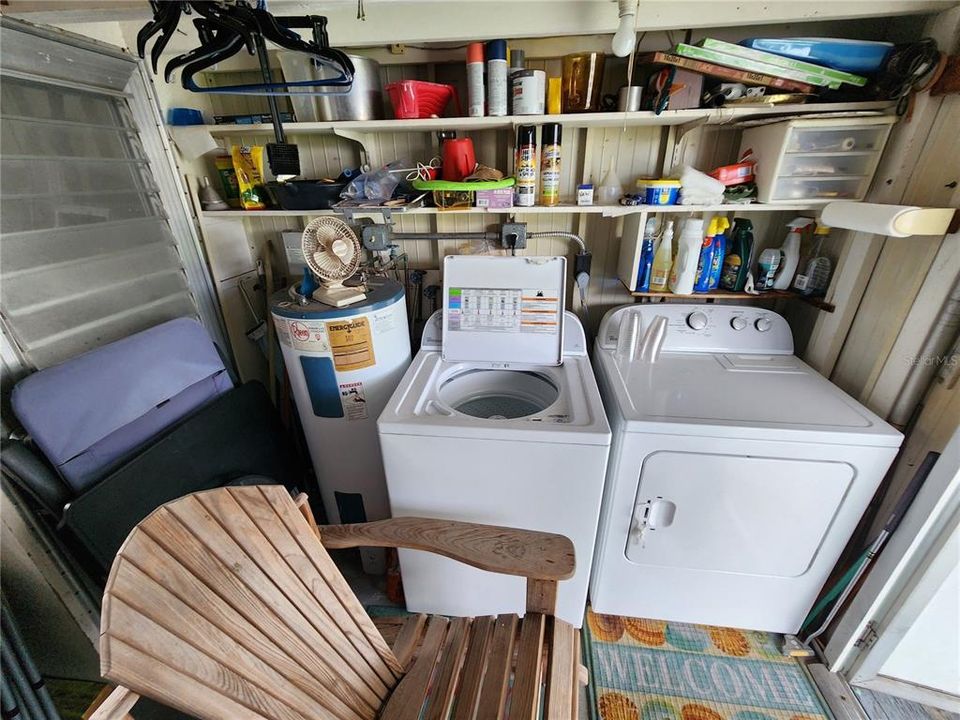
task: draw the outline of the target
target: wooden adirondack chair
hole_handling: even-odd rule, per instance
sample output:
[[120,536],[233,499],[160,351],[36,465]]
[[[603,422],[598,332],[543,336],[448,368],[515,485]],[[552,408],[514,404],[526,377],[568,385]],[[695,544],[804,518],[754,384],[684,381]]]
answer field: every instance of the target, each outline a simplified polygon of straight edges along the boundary
[[[100,649],[102,675],[119,686],[89,715],[94,720],[126,718],[140,694],[202,719],[357,720],[408,718],[471,720],[537,718],[543,698],[544,718],[571,719],[577,716],[579,682],[585,675],[579,663],[579,631],[553,616],[558,582],[574,573],[574,549],[570,540],[560,535],[449,521],[405,517],[357,525],[316,527],[303,495],[295,501],[281,486],[226,487],[194,494],[162,506],[133,529],[113,563],[103,601]],[[402,547],[434,552],[486,570],[527,577],[527,612],[520,622],[516,615],[473,618],[411,616],[403,622],[390,648],[324,549],[359,546]]]

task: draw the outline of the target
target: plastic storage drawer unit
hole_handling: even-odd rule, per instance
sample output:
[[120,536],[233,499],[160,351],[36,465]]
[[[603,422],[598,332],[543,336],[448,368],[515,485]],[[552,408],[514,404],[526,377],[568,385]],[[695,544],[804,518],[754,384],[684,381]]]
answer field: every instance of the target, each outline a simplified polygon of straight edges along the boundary
[[774,123],[746,129],[743,133],[740,151],[752,150],[757,162],[755,174],[759,201],[765,203],[808,201],[827,202],[834,200],[862,200],[868,190],[893,124],[897,119],[892,116],[829,119],[804,119]]

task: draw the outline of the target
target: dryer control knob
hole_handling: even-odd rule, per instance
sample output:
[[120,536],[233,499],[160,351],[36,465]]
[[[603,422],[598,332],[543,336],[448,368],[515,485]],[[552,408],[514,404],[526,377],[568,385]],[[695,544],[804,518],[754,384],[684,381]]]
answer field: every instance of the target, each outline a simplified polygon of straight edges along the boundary
[[769,318],[763,317],[757,319],[755,323],[755,327],[758,332],[765,332],[769,331],[772,327],[772,323]]
[[731,319],[730,324],[733,329],[737,331],[741,331],[747,327],[747,321],[741,316],[736,316]]
[[686,319],[687,325],[694,330],[702,330],[708,325],[708,319],[705,313],[698,311],[696,311],[689,314]]

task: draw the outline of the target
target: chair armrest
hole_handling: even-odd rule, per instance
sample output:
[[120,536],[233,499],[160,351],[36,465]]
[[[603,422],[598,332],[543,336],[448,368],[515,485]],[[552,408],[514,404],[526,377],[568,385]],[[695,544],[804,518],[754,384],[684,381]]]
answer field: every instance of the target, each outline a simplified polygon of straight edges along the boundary
[[324,526],[320,528],[321,541],[326,548],[333,549],[359,547],[396,547],[421,550],[445,556],[483,570],[525,577],[529,579],[558,581],[571,578],[575,570],[575,554],[572,540],[558,534],[455,521],[413,517],[403,517],[359,524]]

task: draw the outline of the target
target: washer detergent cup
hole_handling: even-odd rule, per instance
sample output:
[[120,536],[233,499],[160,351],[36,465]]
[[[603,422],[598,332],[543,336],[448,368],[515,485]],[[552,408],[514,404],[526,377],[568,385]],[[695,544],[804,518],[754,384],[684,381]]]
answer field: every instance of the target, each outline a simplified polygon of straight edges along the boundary
[[[445,518],[557,533],[572,539],[577,557],[574,577],[559,584],[557,616],[579,627],[582,622],[611,434],[587,354],[584,330],[575,316],[564,311],[565,258],[457,256],[444,258],[444,306],[427,321],[420,350],[379,419],[378,427],[392,515]],[[481,571],[449,559],[416,551],[400,550],[400,564],[408,610],[453,615],[484,615],[524,612],[525,579]]]

